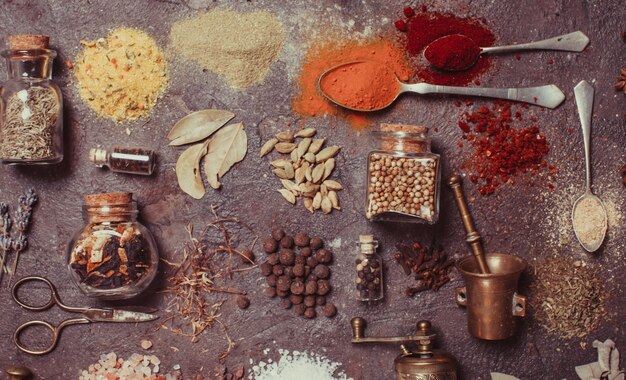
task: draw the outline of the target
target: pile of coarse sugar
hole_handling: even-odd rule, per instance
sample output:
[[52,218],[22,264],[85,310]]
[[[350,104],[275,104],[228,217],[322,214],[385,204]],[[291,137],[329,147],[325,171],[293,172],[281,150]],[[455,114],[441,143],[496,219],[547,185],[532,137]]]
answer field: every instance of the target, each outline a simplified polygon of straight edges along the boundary
[[287,350],[279,349],[280,358],[276,361],[260,362],[253,366],[248,379],[263,380],[350,380],[343,371],[338,370],[342,363],[333,362],[326,358],[316,354],[296,351],[290,352]]
[[132,354],[127,360],[117,356],[114,352],[101,355],[98,362],[89,366],[88,369],[84,370],[80,373],[79,380],[107,380],[111,379],[130,380],[142,380],[146,379],[153,380],[178,380],[183,378],[179,372],[164,374],[159,374],[160,368],[160,361],[158,357],[151,355]]

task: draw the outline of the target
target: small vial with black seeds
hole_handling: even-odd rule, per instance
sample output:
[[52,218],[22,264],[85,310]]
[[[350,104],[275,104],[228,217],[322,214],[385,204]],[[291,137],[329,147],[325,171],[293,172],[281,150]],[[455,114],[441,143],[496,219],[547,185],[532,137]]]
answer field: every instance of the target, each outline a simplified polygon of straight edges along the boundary
[[122,173],[144,175],[152,175],[155,165],[155,154],[153,150],[142,148],[129,148],[116,146],[108,150],[100,147],[90,149],[89,156],[90,161],[94,162],[99,167],[109,167],[112,171]]
[[373,235],[359,235],[359,251],[355,262],[356,266],[356,299],[360,301],[378,301],[382,299],[384,295],[383,276],[383,263],[382,259],[376,252],[379,243],[374,239]]

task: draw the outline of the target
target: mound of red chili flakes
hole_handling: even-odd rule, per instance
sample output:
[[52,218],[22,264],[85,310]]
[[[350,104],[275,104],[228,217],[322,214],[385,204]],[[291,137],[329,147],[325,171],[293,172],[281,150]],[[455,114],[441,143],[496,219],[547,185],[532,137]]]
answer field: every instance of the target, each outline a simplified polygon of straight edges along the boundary
[[[555,175],[558,171],[544,159],[550,150],[548,141],[540,132],[539,126],[531,125],[521,129],[515,129],[512,125],[514,119],[520,120],[524,117],[519,110],[513,114],[510,102],[496,100],[491,108],[481,107],[475,112],[464,112],[458,124],[463,133],[463,138],[475,149],[468,166],[471,172],[470,180],[478,185],[478,190],[481,195],[492,195],[501,184],[511,184],[515,182],[513,177],[524,174],[533,176],[545,172]],[[548,184],[549,189],[553,189],[554,185]],[[464,145],[459,141],[459,148]],[[531,121],[537,121],[532,116]],[[528,106],[519,106],[523,109]]]

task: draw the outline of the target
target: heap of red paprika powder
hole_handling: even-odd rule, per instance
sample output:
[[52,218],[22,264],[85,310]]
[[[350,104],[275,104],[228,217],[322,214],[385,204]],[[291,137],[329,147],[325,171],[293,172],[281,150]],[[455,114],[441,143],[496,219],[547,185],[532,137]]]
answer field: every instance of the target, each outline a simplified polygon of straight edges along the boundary
[[[537,125],[531,125],[518,130],[512,126],[514,119],[523,119],[522,113],[518,111],[512,114],[511,103],[504,101],[495,101],[491,108],[481,107],[475,112],[464,112],[458,125],[463,132],[463,137],[474,149],[473,155],[469,161],[468,168],[471,172],[470,180],[478,185],[478,190],[481,195],[490,195],[502,184],[506,183],[513,184],[515,176],[526,174],[532,176],[547,171],[554,175],[558,172],[552,165],[548,165],[545,156],[550,152],[549,144]],[[551,190],[553,185],[549,184]]]
[[[461,18],[452,14],[428,11],[426,5],[418,8],[404,8],[403,13],[405,19],[397,20],[394,24],[397,29],[406,34],[406,49],[410,55],[418,57],[417,79],[428,83],[444,85],[465,86],[473,82],[479,84],[478,78],[491,66],[489,57],[481,57],[473,66],[466,70],[457,72],[439,70],[431,67],[426,59],[420,56],[428,44],[441,37],[456,34],[464,35],[474,41],[477,46],[484,47],[494,46],[496,36],[487,28],[485,19],[467,18]],[[472,50],[467,53],[476,54]],[[447,48],[453,49],[454,45]]]

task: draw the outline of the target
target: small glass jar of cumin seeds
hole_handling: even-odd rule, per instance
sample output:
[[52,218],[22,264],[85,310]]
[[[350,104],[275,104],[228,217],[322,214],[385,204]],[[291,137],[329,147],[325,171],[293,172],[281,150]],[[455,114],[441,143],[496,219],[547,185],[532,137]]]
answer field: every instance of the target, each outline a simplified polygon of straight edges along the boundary
[[7,164],[54,164],[63,160],[63,103],[60,88],[51,80],[53,61],[57,53],[49,48],[49,36],[39,35],[13,35],[8,37],[8,49],[1,53],[6,59],[9,79],[0,87],[0,162]]
[[428,128],[420,126],[393,124],[382,124],[380,130],[374,133],[380,142],[380,149],[372,151],[368,155],[366,216],[369,220],[377,221],[415,222],[433,224],[438,221],[439,213],[440,181],[440,156],[431,152],[431,139],[427,138]]
[[136,220],[138,214],[136,203],[132,198],[132,193],[106,193],[86,195],[84,208],[86,225],[76,233],[68,245],[67,252],[68,267],[71,278],[81,291],[88,296],[106,300],[125,299],[131,298],[146,290],[155,277],[157,272],[159,257],[156,244],[149,230]]

